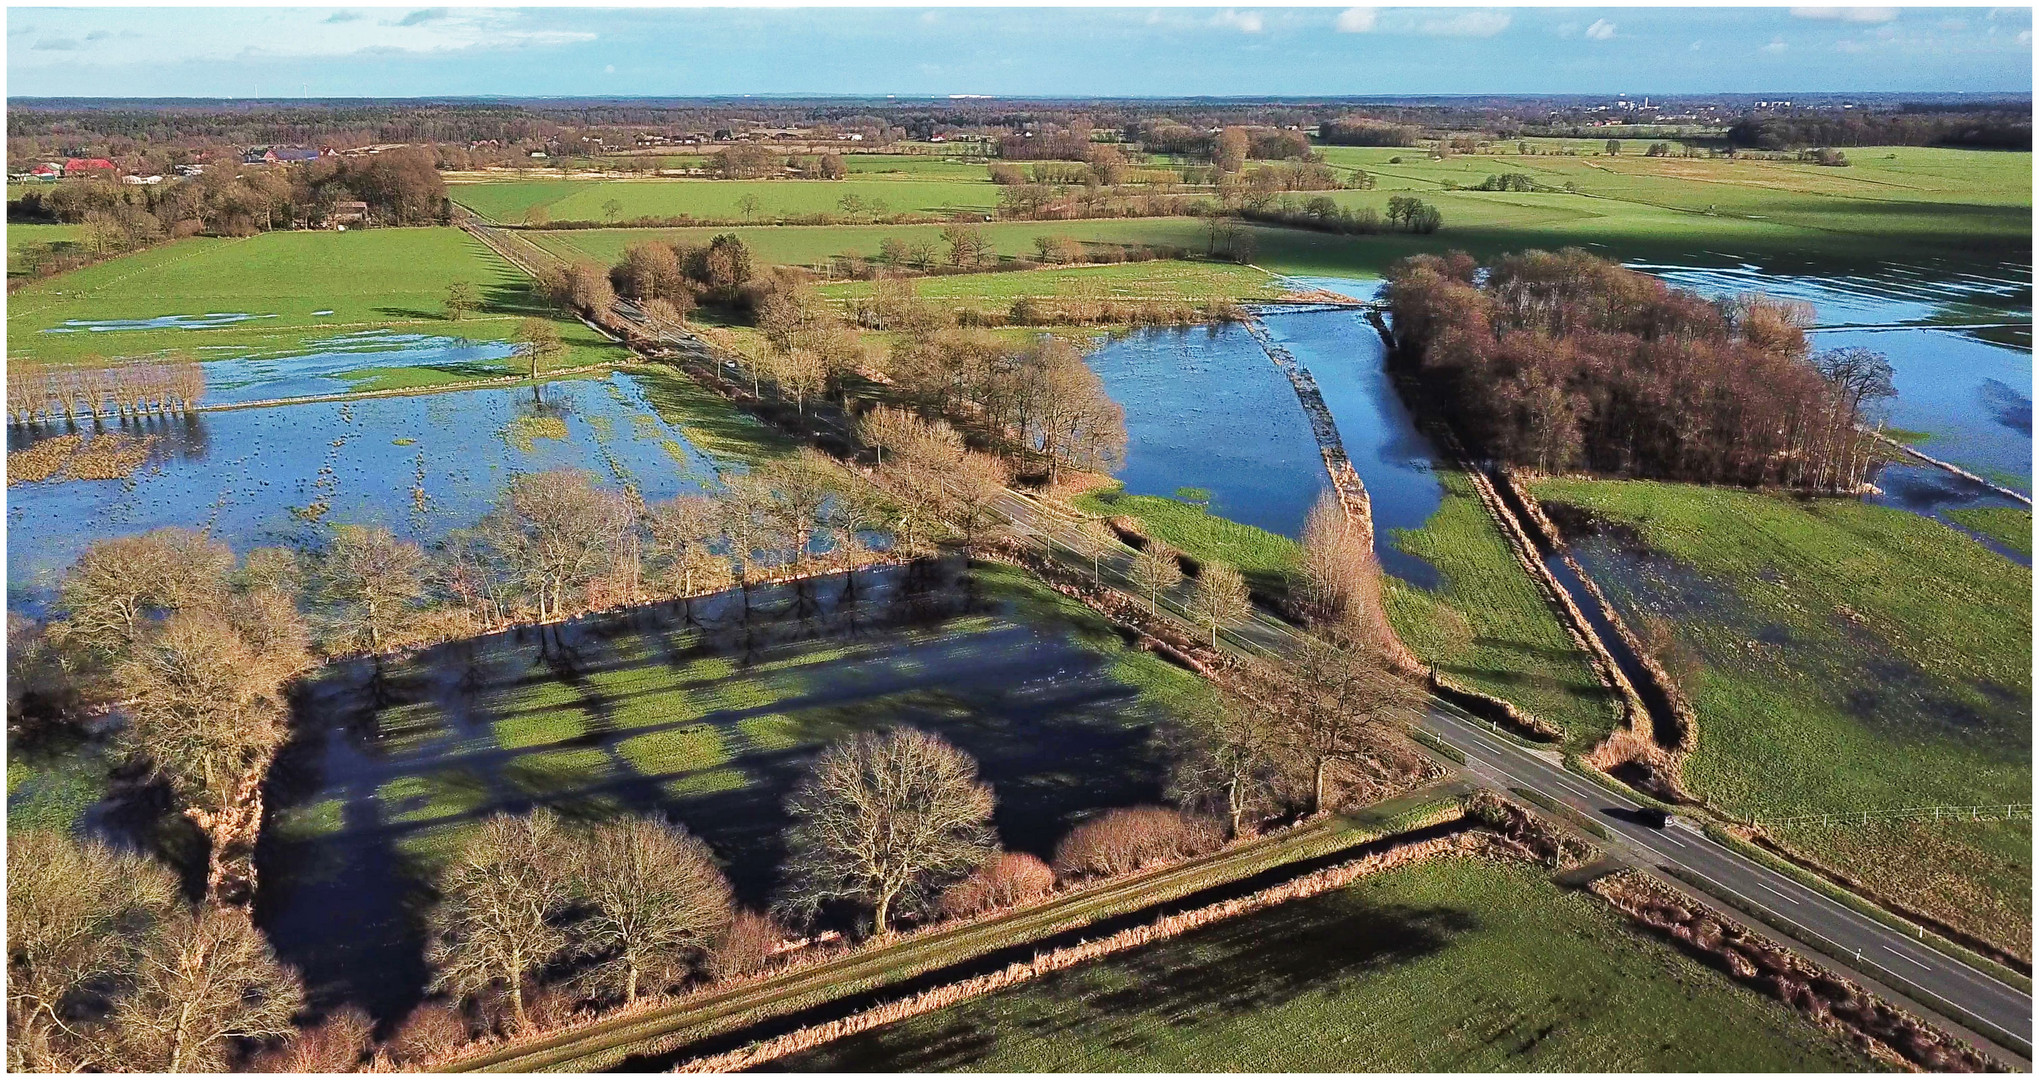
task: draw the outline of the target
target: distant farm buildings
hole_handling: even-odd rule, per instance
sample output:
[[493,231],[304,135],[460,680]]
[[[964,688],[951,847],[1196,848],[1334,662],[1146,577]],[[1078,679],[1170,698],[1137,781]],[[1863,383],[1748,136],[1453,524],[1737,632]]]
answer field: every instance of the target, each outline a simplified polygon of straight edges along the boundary
[[249,148],[242,156],[243,163],[252,164],[303,163],[317,160],[321,155],[320,151],[312,148],[298,147],[269,146]]

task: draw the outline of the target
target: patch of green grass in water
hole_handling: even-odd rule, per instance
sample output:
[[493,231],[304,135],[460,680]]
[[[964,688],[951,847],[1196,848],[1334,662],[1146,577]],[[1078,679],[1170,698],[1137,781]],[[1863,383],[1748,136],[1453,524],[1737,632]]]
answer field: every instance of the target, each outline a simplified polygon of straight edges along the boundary
[[107,795],[111,787],[109,763],[102,750],[91,743],[52,748],[44,753],[28,754],[10,751],[7,762],[7,830],[36,829],[68,833],[74,830],[85,812]]
[[578,707],[514,713],[491,723],[497,744],[505,749],[519,749],[538,746],[549,746],[586,735],[587,730],[586,713]]
[[714,725],[696,724],[633,737],[618,743],[618,752],[640,772],[650,776],[670,776],[675,774],[699,772],[726,763],[730,757],[720,730]]
[[380,818],[386,824],[427,822],[471,813],[489,801],[489,784],[483,777],[469,769],[457,767],[427,774],[398,777],[378,787],[375,798],[380,805]]
[[1863,1071],[1873,1063],[1788,1010],[1640,933],[1595,897],[1557,889],[1539,869],[1481,859],[1441,858],[1364,879],[1352,887],[1263,911],[794,1055],[777,1064],[792,1071],[1213,1072]]

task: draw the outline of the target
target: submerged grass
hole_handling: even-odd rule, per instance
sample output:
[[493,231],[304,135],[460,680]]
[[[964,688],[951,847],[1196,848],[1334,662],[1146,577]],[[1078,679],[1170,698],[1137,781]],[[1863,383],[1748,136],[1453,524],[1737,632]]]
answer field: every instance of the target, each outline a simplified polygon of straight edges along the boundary
[[[1747,819],[1926,806],[2027,802],[2031,783],[2031,571],[1928,518],[1852,500],[1796,500],[1744,491],[1644,482],[1546,480],[1534,485],[1543,500],[1585,509],[1630,531],[1576,544],[1593,575],[1630,617],[1660,617],[1695,658],[1683,681],[1698,713],[1698,745],[1683,769],[1689,788],[1728,813]],[[2029,954],[2032,912],[2030,823],[1978,825],[1913,821],[1871,827],[1778,829],[1779,838],[1881,892],[2021,954]]]
[[1535,869],[1477,859],[1445,858],[1390,871],[1334,893],[1295,902],[783,1059],[775,1067],[798,1071],[1189,1072],[1224,1071],[1711,1071],[1862,1070],[1869,1062],[1785,1010],[1631,929],[1598,900],[1558,889]]

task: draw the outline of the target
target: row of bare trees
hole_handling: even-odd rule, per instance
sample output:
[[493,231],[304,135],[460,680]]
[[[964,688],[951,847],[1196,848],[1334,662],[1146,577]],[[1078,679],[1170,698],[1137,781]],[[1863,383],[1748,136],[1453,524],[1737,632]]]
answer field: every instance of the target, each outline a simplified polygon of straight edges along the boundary
[[1442,398],[1468,439],[1496,460],[1549,472],[1579,468],[1692,481],[1782,486],[1813,491],[1853,491],[1874,461],[1873,441],[1860,430],[1879,401],[1893,395],[1890,366],[1880,355],[1856,348],[1812,355],[1806,337],[1810,307],[1751,295],[1713,302],[1577,249],[1554,253],[1532,251],[1500,258],[1483,269],[1465,254],[1412,257],[1391,269],[1388,290],[1399,362],[1411,365]]
[[138,417],[147,413],[189,412],[199,406],[205,393],[205,376],[199,363],[175,357],[163,362],[110,364],[102,358],[88,357],[77,366],[50,367],[23,361],[7,365],[7,410],[10,423],[21,424],[54,419],[77,420],[99,416]]

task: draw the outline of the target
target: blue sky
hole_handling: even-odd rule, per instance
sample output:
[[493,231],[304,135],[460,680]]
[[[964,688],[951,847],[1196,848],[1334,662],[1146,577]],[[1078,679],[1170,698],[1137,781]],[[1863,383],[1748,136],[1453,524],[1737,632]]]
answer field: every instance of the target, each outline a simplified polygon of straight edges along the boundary
[[1808,91],[2032,91],[2031,8],[1285,8],[1241,7],[1156,9],[190,8],[10,8],[7,17],[8,92],[20,96],[303,96],[840,94],[1125,96],[1500,93],[1668,93]]

